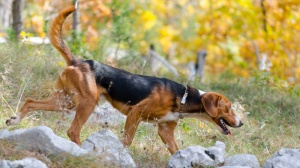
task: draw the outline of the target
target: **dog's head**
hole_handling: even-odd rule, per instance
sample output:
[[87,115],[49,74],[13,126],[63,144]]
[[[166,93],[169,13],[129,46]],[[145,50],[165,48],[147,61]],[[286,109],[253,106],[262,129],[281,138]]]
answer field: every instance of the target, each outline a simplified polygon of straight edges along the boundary
[[231,132],[227,127],[227,125],[235,128],[240,127],[244,124],[242,122],[237,115],[236,115],[231,106],[232,105],[228,98],[220,94],[218,94],[213,92],[209,92],[204,94],[201,100],[204,108],[206,112],[210,117],[212,121],[222,133],[226,135],[230,134],[231,136]]

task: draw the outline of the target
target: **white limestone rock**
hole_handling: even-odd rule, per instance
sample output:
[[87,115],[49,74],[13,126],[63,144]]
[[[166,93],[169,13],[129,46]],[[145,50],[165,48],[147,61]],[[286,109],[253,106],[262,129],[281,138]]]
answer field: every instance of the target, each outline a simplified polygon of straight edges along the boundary
[[273,154],[273,157],[269,159],[266,160],[262,167],[263,168],[300,168],[300,149],[293,149],[281,148],[277,153]]
[[87,150],[92,152],[93,151],[102,158],[105,163],[111,166],[113,165],[117,167],[136,167],[136,165],[134,161],[126,149],[119,140],[118,138],[112,131],[108,130],[102,130],[102,131],[92,134],[87,140],[83,142],[82,147],[83,148]]
[[12,161],[8,160],[0,160],[0,168],[47,168],[46,164],[41,161],[34,158],[23,158],[25,159]]
[[55,155],[60,154],[67,153],[74,156],[79,156],[84,155],[88,153],[88,151],[79,147],[78,145],[71,141],[64,138],[58,136],[49,128],[45,126],[39,126],[29,129],[24,129],[16,130],[9,132],[5,131],[3,132],[2,130],[4,137],[3,135],[2,137],[0,133],[0,139],[8,140],[9,141],[15,144],[20,145],[25,148],[31,150],[33,149],[45,154],[53,154]]
[[260,164],[256,156],[249,154],[238,154],[236,155],[231,156],[227,158],[226,158],[224,166],[244,166],[254,168],[260,168]]
[[208,167],[210,166],[215,167],[219,165],[222,165],[225,159],[225,145],[223,142],[217,141],[215,146],[208,148],[207,149],[200,146],[191,146],[183,150],[180,150],[175,153],[171,158],[168,164],[168,168],[173,168],[192,167],[199,167],[203,166],[204,167]]

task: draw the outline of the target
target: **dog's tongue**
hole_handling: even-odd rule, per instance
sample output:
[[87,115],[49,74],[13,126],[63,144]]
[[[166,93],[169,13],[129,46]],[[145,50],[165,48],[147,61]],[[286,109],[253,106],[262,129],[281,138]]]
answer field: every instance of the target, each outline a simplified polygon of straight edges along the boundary
[[229,135],[232,135],[232,133],[228,128]]

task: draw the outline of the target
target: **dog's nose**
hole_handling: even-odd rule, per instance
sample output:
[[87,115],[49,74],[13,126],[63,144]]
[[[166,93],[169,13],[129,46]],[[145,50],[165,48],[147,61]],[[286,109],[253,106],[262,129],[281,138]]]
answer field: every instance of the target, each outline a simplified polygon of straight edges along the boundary
[[238,127],[240,127],[244,125],[244,124],[241,120]]

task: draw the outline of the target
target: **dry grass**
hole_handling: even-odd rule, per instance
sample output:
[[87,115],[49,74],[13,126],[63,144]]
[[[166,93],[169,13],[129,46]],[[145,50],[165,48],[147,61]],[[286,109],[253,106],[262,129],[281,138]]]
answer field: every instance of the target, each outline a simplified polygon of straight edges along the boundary
[[[221,79],[222,83],[211,81],[209,85],[201,85],[195,81],[194,86],[208,91],[211,90],[227,95],[230,99],[243,104],[247,114],[244,118],[245,125],[241,128],[237,129],[231,129],[234,136],[223,136],[210,124],[190,119],[181,120],[176,133],[176,139],[181,149],[185,148],[192,145],[200,145],[204,147],[208,147],[214,145],[216,140],[223,141],[226,145],[227,156],[236,154],[247,153],[256,155],[260,161],[262,163],[274,153],[282,147],[293,148],[299,147],[300,141],[300,134],[298,128],[300,115],[299,88],[279,88],[273,83],[265,85],[256,85],[261,81],[252,82]],[[26,46],[0,45],[0,58],[1,62],[0,71],[0,129],[7,129],[12,130],[22,128],[30,128],[40,125],[44,125],[52,128],[55,133],[63,137],[67,138],[66,132],[71,122],[71,120],[66,117],[61,113],[52,113],[39,111],[33,112],[21,122],[18,126],[10,127],[6,127],[5,120],[14,115],[27,97],[39,99],[45,98],[50,94],[59,71],[63,69],[60,65],[61,57],[48,46],[40,46],[34,47]],[[157,126],[152,124],[143,124],[139,128],[132,145],[129,149],[131,155],[139,167],[165,167],[170,157],[170,155],[161,141],[157,134]],[[18,159],[31,156],[42,160],[51,167],[95,167],[100,166],[88,158],[80,158],[82,159],[68,157],[63,160],[57,160],[57,158],[52,158],[52,163],[43,155],[33,151],[18,150],[11,144],[4,141],[0,141],[0,159]],[[90,124],[86,124],[83,129],[82,134],[82,140],[86,139],[89,135],[102,129],[100,125]],[[120,127],[111,128],[121,139],[124,122],[120,123]],[[182,81],[185,79],[179,79],[177,81]],[[126,69],[125,65],[121,66]]]

